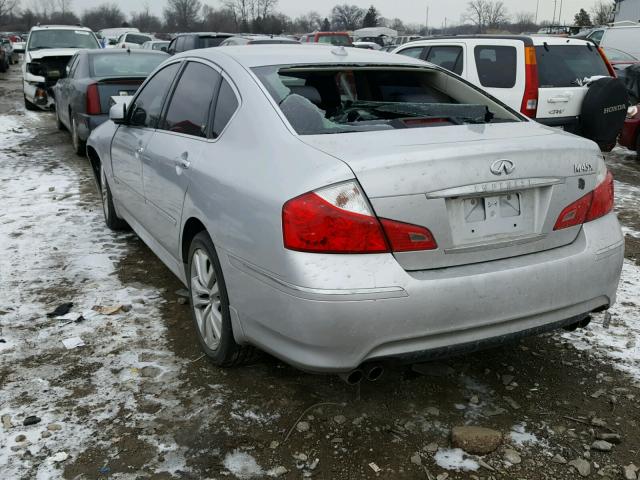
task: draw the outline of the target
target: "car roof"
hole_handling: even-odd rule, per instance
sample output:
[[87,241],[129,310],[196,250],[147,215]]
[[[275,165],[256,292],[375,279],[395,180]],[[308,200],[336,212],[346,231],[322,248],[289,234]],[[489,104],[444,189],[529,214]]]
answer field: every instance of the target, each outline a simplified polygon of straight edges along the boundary
[[436,36],[429,38],[425,38],[403,44],[402,47],[409,46],[418,46],[424,44],[430,44],[431,42],[445,40],[489,40],[493,39],[500,40],[511,40],[522,41],[526,45],[533,46],[552,45],[572,44],[573,45],[593,45],[593,41],[575,38],[545,35],[460,35],[458,36]]
[[427,64],[420,60],[398,55],[394,56],[384,52],[352,48],[337,47],[329,45],[305,44],[277,44],[273,45],[256,45],[251,48],[235,46],[229,46],[222,48],[211,48],[187,51],[175,57],[199,57],[213,61],[221,55],[229,57],[248,68],[277,65],[299,65],[322,64],[332,65],[341,64],[347,65],[354,64],[372,64],[426,66]]
[[158,55],[167,56],[167,54],[163,52],[150,50],[136,49],[129,49],[131,50],[116,48],[110,49],[84,49],[79,52],[81,53],[94,56],[101,55],[125,55],[123,54],[138,55],[142,54],[147,55]]
[[31,28],[31,31],[46,30],[50,29],[53,30],[81,30],[91,32],[93,31],[90,28],[82,26],[75,25],[42,25],[40,26],[35,26]]
[[187,32],[185,33],[180,33],[176,34],[175,38],[179,37],[180,36],[226,36],[230,37],[234,36],[234,34],[221,32]]

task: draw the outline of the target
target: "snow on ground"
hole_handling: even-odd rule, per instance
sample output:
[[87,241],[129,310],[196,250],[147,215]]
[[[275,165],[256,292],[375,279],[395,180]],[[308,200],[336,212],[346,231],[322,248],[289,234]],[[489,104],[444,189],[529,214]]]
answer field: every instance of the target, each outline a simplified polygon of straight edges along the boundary
[[[0,131],[5,130],[0,147],[0,243],[3,248],[0,258],[0,371],[6,376],[0,395],[0,462],[3,478],[59,478],[64,467],[63,452],[74,458],[92,445],[109,445],[109,425],[143,422],[146,414],[137,408],[138,394],[161,381],[162,388],[179,389],[181,363],[167,347],[164,327],[159,318],[160,292],[145,285],[123,284],[118,277],[116,265],[126,253],[128,234],[116,235],[107,230],[94,200],[84,202],[79,188],[84,182],[46,146],[38,149],[37,154],[21,155],[13,147],[33,134],[38,122],[27,117],[0,117]],[[155,447],[165,462],[154,467],[155,471],[187,471],[183,453],[169,437]],[[131,305],[131,311],[101,316],[91,309],[96,305],[120,305]],[[48,318],[45,314],[64,302],[73,302],[71,313],[63,318]],[[62,341],[78,337],[86,345],[67,351]],[[30,415],[37,415],[42,421],[33,426],[23,426],[23,420]],[[77,374],[89,370],[91,376]],[[82,314],[84,321],[75,322]]]
[[478,463],[467,455],[462,449],[457,448],[455,449],[442,449],[438,450],[434,457],[437,465],[446,470],[467,471],[476,471],[481,467]]

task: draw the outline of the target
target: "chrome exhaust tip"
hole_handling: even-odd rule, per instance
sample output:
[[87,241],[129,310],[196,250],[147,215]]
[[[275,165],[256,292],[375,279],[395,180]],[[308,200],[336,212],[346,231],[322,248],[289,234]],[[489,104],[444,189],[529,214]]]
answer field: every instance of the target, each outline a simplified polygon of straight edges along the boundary
[[364,375],[367,380],[371,382],[374,382],[380,379],[383,375],[385,371],[384,367],[379,364],[373,364],[365,367],[364,371]]
[[349,372],[339,374],[339,376],[343,381],[349,385],[356,385],[360,383],[365,377],[364,372],[360,369],[355,369]]

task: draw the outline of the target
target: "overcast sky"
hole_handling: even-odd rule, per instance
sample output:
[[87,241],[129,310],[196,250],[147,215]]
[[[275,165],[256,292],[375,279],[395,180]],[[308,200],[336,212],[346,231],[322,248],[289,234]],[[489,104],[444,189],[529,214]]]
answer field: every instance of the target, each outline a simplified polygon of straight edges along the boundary
[[[314,9],[324,16],[328,16],[332,7],[337,3],[345,3],[356,4],[365,8],[373,4],[381,13],[384,17],[393,18],[397,17],[408,23],[419,23],[424,24],[426,17],[426,10],[428,5],[430,11],[429,24],[433,27],[441,27],[446,17],[448,24],[460,22],[460,17],[466,7],[468,0],[338,0],[334,1],[320,0],[279,0],[278,9],[284,13],[293,17],[300,15]],[[73,6],[79,14],[83,9],[93,7],[107,1],[117,3],[127,15],[133,11],[141,10],[148,3],[155,14],[161,14],[165,1],[161,0],[73,0]],[[523,11],[536,12],[537,3],[539,3],[539,21],[552,19],[554,10],[554,0],[503,0],[511,14]],[[557,0],[558,10],[562,1],[562,20],[567,23],[571,23],[574,15],[580,8],[591,9],[595,0]],[[221,2],[217,0],[204,0],[203,3],[216,7],[220,6]]]

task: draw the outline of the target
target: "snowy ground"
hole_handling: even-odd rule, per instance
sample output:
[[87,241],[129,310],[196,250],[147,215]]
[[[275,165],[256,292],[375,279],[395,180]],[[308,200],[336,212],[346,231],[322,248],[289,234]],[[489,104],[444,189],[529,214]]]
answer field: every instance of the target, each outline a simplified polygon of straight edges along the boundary
[[[304,374],[265,356],[254,365],[234,370],[217,370],[200,357],[186,305],[181,305],[175,292],[182,287],[132,233],[115,234],[105,229],[88,162],[72,153],[67,132],[56,132],[52,114],[22,110],[19,79],[14,73],[5,81],[0,75],[0,93],[15,104],[0,117],[0,479],[261,478],[265,477],[341,479],[364,478],[467,478],[576,479],[575,469],[559,459],[588,461],[594,478],[622,478],[622,468],[640,457],[640,319],[640,268],[637,263],[640,195],[640,164],[631,153],[618,148],[607,159],[616,177],[617,210],[627,233],[627,255],[617,305],[611,310],[611,324],[605,329],[603,315],[597,315],[588,330],[537,337],[523,342],[429,366],[422,375],[393,365],[379,383],[348,387],[335,378]],[[481,458],[453,448],[449,440],[450,429],[459,425],[483,425],[504,433],[503,447]],[[621,434],[621,443],[608,452],[588,451],[595,435],[612,431]],[[70,313],[61,318],[49,318],[45,315],[64,302],[74,302]],[[126,307],[110,316],[92,308],[120,306]],[[68,350],[62,342],[79,339],[84,345]],[[38,416],[38,424],[22,425],[28,416]],[[511,450],[518,453],[522,463],[515,463]]]

